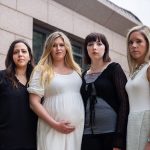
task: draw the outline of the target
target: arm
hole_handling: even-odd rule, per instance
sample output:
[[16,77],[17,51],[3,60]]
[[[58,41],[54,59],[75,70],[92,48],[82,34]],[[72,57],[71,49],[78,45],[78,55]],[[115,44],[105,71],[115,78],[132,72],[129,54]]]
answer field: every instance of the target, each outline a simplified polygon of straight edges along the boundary
[[117,63],[114,67],[113,76],[113,83],[115,87],[115,90],[117,94],[117,96],[116,98],[118,102],[118,110],[117,115],[118,113],[116,128],[116,135],[114,141],[114,147],[119,147],[117,148],[125,147],[126,141],[126,134],[127,124],[129,109],[129,105],[128,98],[127,94],[125,90],[125,86],[127,81],[127,79],[120,65],[118,64]]
[[150,65],[147,70],[147,78],[150,83]]
[[[150,140],[150,133],[149,133],[149,136],[147,138],[148,141],[147,142],[145,146],[145,149],[144,150],[150,150],[150,141],[149,141]],[[147,69],[147,78],[150,84],[150,66],[148,67],[148,69]],[[149,140],[148,139],[149,139]]]
[[50,126],[56,130],[62,133],[67,134],[73,131],[74,131],[75,128],[73,126],[72,127],[68,121],[62,121],[58,122],[53,119],[46,110],[41,103],[41,97],[35,94],[30,93],[30,102],[31,108],[38,116],[39,117],[43,120]]
[[41,72],[40,70],[36,70],[33,74],[33,75],[30,80],[29,85],[29,87],[27,89],[30,94],[30,104],[32,109],[38,116],[39,117],[44,121],[50,126],[56,130],[58,131],[66,134],[72,132],[74,129],[74,127],[70,126],[69,122],[65,121],[62,121],[58,122],[51,117],[53,116],[50,116],[50,115],[41,103],[41,97],[45,96],[44,95],[44,91],[45,91],[44,87],[40,84]]

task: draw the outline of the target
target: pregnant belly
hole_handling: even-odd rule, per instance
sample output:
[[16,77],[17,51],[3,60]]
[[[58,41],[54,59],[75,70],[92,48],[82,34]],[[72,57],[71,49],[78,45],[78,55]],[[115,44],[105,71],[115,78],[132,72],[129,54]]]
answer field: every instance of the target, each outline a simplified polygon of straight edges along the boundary
[[80,107],[81,109],[73,107],[67,106],[69,107],[63,110],[61,111],[63,112],[58,112],[57,114],[57,118],[59,121],[62,120],[69,121],[71,124],[72,125],[76,126],[82,123],[83,123],[84,119],[84,112],[82,107]]
[[50,115],[57,121],[69,121],[72,125],[76,126],[79,125],[84,122],[84,107],[80,95],[66,95],[62,96],[61,94],[61,97],[56,97],[47,101],[45,101],[44,106]]

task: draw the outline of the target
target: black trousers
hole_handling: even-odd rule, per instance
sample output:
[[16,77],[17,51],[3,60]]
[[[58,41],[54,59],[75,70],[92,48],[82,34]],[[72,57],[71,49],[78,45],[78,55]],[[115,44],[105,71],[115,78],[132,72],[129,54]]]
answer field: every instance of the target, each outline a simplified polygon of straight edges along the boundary
[[108,134],[104,134],[92,135],[94,134],[90,135],[92,134],[87,135],[83,135],[82,143],[81,148],[81,150],[113,150],[113,138],[114,134],[112,133],[106,133]]

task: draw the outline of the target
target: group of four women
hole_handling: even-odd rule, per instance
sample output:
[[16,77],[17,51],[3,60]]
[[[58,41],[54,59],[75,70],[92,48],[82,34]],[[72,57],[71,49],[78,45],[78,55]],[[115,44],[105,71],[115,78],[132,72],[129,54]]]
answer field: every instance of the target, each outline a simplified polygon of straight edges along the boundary
[[64,33],[58,31],[51,34],[46,40],[41,58],[35,68],[33,64],[33,57],[30,48],[26,42],[22,40],[16,40],[10,45],[5,62],[6,69],[0,72],[0,150],[81,150],[150,150],[150,88],[149,84],[150,80],[150,29],[145,25],[133,27],[127,35],[127,55],[130,73],[128,81],[124,72],[119,64],[111,61],[109,54],[109,44],[105,36],[100,33],[91,33],[85,38],[84,49],[84,54],[85,62],[88,67],[81,75],[81,70],[79,66],[74,60],[70,41]]

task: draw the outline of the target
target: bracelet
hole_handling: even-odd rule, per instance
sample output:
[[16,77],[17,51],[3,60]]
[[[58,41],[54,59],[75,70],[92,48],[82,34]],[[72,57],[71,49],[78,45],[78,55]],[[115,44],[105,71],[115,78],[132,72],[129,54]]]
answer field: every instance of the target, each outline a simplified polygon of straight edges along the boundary
[[150,137],[148,137],[147,140],[148,143],[150,143]]

